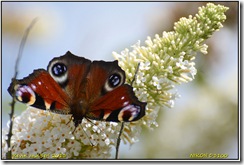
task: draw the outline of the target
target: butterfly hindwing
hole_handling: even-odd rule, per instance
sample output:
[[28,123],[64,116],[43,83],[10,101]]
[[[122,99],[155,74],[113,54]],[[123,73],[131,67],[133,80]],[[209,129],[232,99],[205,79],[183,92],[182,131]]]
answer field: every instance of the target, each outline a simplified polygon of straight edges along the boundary
[[118,87],[110,92],[109,92],[94,102],[90,112],[88,116],[95,119],[100,120],[119,122],[124,122],[122,121],[128,122],[135,121],[139,119],[145,115],[145,109],[146,103],[144,102],[140,102],[135,95],[132,87],[126,84],[123,85]]

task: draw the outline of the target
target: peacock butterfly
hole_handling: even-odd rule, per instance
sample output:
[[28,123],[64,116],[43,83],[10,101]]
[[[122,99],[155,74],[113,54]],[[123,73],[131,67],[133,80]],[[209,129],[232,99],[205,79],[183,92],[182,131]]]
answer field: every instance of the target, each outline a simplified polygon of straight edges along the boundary
[[20,80],[13,80],[8,88],[8,92],[18,101],[43,110],[49,110],[52,112],[60,114],[72,115],[73,121],[76,128],[81,123],[83,118],[106,121],[123,122],[129,122],[138,120],[145,115],[145,110],[146,102],[140,102],[133,92],[133,88],[129,84],[124,84],[125,80],[125,73],[118,65],[118,61],[109,62],[101,61],[92,61],[88,59],[74,55],[68,51],[65,55],[54,58],[48,63],[47,71],[43,69],[38,69],[28,76]]

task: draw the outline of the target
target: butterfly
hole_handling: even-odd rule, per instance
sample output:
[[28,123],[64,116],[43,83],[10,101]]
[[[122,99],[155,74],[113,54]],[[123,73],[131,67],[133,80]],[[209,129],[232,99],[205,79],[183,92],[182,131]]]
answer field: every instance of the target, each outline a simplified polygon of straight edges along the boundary
[[145,108],[148,103],[139,101],[135,94],[131,85],[125,84],[125,73],[119,66],[117,60],[111,62],[99,61],[92,61],[88,59],[74,55],[68,51],[65,55],[53,58],[49,63],[46,70],[44,69],[39,69],[35,70],[28,76],[19,80],[13,80],[9,86],[8,91],[12,97],[13,97],[18,101],[26,104],[30,106],[60,114],[68,115],[72,115],[73,122],[76,128],[81,123],[83,118],[102,121],[123,122],[131,122],[141,119],[145,114]]

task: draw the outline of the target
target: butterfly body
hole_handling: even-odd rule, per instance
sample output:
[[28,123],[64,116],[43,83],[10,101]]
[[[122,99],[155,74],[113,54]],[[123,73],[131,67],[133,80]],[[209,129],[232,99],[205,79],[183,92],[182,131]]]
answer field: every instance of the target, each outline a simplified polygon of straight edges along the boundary
[[76,127],[81,123],[83,118],[106,121],[124,122],[129,122],[138,120],[144,116],[146,103],[144,102],[140,102],[133,92],[133,88],[129,84],[124,84],[125,80],[125,73],[118,65],[118,61],[109,62],[101,61],[91,61],[85,58],[76,56],[68,51],[65,55],[52,59],[49,63],[47,69],[38,69],[28,76],[20,80],[13,80],[8,89],[9,93],[18,101],[43,110],[49,110],[52,112],[61,114],[72,115],[74,123]]

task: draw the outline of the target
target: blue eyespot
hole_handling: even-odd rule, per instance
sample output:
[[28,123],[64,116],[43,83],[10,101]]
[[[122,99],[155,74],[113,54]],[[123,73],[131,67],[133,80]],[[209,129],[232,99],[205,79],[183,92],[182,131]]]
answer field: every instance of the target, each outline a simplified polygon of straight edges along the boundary
[[65,65],[62,63],[57,63],[53,65],[52,70],[53,75],[59,77],[63,76],[67,71],[67,69],[66,65]]
[[121,76],[118,74],[112,74],[109,78],[109,86],[113,88],[119,85],[121,81]]

